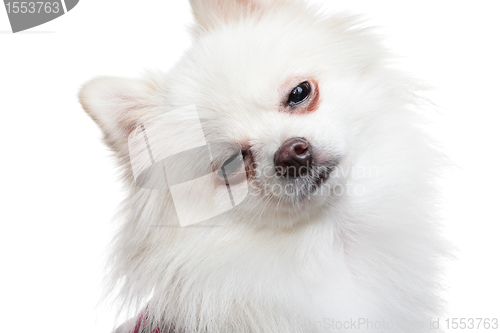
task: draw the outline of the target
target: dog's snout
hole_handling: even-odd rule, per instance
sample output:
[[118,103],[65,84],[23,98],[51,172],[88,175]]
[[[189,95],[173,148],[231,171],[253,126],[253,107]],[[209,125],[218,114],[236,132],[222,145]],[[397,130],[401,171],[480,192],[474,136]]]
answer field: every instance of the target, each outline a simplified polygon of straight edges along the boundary
[[312,154],[309,144],[304,138],[293,138],[288,140],[279,148],[274,157],[274,162],[277,172],[280,176],[294,178],[307,175],[311,166]]

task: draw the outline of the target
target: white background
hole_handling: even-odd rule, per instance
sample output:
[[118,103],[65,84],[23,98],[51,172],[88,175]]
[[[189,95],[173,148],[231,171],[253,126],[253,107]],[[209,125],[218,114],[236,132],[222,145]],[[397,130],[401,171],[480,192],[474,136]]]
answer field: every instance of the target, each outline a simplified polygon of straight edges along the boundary
[[[1,164],[0,303],[1,328],[5,332],[33,331],[50,332],[110,332],[115,320],[104,305],[99,306],[104,254],[113,234],[111,218],[123,196],[110,155],[100,141],[100,132],[78,104],[76,94],[81,84],[97,75],[137,76],[147,68],[167,71],[191,43],[186,28],[192,21],[187,0],[153,1],[83,0],[69,13],[53,21],[23,33],[11,34],[6,11],[0,8],[0,68]],[[429,95],[440,108],[428,111],[435,134],[456,166],[447,172],[443,180],[444,204],[443,212],[446,235],[457,247],[457,260],[449,264],[445,297],[449,303],[448,317],[500,317],[499,257],[500,243],[500,160],[499,156],[500,130],[499,2],[495,0],[481,1],[317,0],[331,12],[345,10],[366,15],[370,24],[379,26],[388,46],[403,57],[402,66],[436,88]]]

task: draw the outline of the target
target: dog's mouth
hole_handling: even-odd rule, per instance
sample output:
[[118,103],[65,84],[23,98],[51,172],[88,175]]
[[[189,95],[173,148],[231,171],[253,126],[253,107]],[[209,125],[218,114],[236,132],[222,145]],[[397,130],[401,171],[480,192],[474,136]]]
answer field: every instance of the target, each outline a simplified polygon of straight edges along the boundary
[[[306,185],[306,193],[312,195],[317,194],[328,181],[329,180],[333,170],[335,169],[338,163],[336,161],[330,163],[326,165],[322,165],[314,166],[310,169],[310,171],[306,177],[303,181]],[[305,193],[301,193],[302,195]]]
[[[338,161],[336,160],[329,163],[320,165],[313,165],[307,169],[307,172],[301,172],[299,177],[289,177],[278,170],[276,172],[275,177],[276,182],[271,186],[272,192],[271,194],[282,202],[288,201],[294,203],[305,201],[314,197],[323,195],[329,193],[328,184],[333,172],[338,165]],[[299,174],[298,172],[294,174]]]
[[314,181],[313,182],[313,190],[316,190],[326,182],[329,178],[331,173],[336,166],[336,162],[334,165],[324,166],[325,167],[320,167],[318,174],[313,177]]

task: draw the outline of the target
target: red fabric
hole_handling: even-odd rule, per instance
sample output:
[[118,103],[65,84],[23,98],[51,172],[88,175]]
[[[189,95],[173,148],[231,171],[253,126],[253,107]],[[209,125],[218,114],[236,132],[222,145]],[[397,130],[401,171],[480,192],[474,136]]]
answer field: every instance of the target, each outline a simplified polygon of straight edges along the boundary
[[160,328],[156,328],[153,330],[149,332],[147,332],[144,330],[147,322],[147,317],[146,310],[142,311],[137,320],[134,329],[129,333],[162,333],[161,329]]

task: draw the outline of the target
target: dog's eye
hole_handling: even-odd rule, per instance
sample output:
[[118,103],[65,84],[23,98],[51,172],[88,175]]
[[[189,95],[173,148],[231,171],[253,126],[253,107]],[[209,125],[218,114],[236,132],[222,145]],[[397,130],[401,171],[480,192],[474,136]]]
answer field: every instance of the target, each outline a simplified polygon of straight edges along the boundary
[[290,106],[294,106],[303,103],[309,96],[311,92],[311,88],[309,83],[307,82],[303,82],[292,90],[289,96],[287,103]]
[[232,185],[240,183],[244,179],[246,179],[246,174],[242,157],[241,152],[232,156],[226,160],[218,172],[218,175],[221,181],[228,185]]
[[239,168],[243,161],[241,158],[241,153],[240,155],[239,153],[232,156],[224,162],[220,170],[226,173],[226,175],[230,175],[236,172]]

